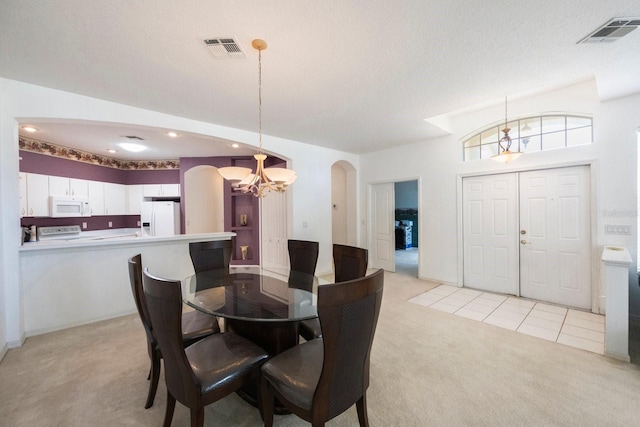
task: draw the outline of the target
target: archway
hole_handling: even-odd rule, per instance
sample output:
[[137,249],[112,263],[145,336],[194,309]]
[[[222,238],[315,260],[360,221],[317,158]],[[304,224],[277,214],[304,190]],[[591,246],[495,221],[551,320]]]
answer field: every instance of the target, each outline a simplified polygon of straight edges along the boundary
[[331,189],[332,199],[332,241],[336,244],[341,244],[357,246],[357,209],[356,170],[353,165],[345,161],[338,161],[332,165],[331,173],[332,179]]

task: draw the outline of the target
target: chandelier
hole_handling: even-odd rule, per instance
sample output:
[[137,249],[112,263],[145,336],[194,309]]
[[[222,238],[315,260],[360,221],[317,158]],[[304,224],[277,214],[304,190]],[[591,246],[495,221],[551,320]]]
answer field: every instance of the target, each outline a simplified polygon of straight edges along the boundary
[[295,171],[290,169],[273,167],[265,168],[264,163],[267,157],[262,147],[262,78],[261,51],[267,48],[267,44],[264,40],[258,39],[252,40],[252,45],[258,52],[258,90],[259,148],[254,157],[257,163],[255,173],[252,173],[252,169],[243,167],[227,167],[219,168],[218,171],[222,177],[231,183],[232,189],[247,193],[251,193],[257,197],[263,197],[269,191],[285,192],[287,186],[294,182],[297,177]]
[[510,129],[507,124],[507,97],[505,97],[505,127],[501,131],[505,134],[498,142],[498,154],[491,157],[491,159],[500,162],[504,163],[508,163],[509,161],[517,159],[522,153],[518,151],[509,151],[512,144],[512,140],[509,135]]

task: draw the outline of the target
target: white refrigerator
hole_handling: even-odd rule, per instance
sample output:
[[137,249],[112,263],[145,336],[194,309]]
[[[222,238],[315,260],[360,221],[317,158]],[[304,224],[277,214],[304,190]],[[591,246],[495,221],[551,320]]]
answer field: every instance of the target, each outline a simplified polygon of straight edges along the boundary
[[155,236],[168,236],[180,234],[180,204],[173,201],[148,201],[144,200],[141,206],[141,219],[142,235]]

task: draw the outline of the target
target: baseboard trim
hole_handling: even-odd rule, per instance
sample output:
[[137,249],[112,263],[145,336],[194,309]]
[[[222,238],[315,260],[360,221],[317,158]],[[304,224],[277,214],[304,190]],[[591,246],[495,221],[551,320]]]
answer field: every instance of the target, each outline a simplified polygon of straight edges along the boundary
[[9,348],[7,344],[5,344],[1,350],[0,348],[0,362],[2,361],[4,357],[7,353]]
[[126,316],[137,312],[134,310],[129,310],[124,312],[119,313],[115,313],[111,315],[99,318],[92,319],[60,325],[28,331],[26,333],[26,337],[31,337],[67,329],[71,328],[90,324],[106,320],[114,319],[120,317]]

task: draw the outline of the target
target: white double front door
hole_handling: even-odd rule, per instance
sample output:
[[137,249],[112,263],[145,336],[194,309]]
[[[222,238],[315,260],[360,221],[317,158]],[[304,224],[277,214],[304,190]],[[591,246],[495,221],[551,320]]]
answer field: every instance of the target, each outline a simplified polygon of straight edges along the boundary
[[585,309],[591,309],[590,220],[590,189],[589,168],[584,166],[562,168],[463,178],[463,189],[464,286],[487,291],[509,294]]

